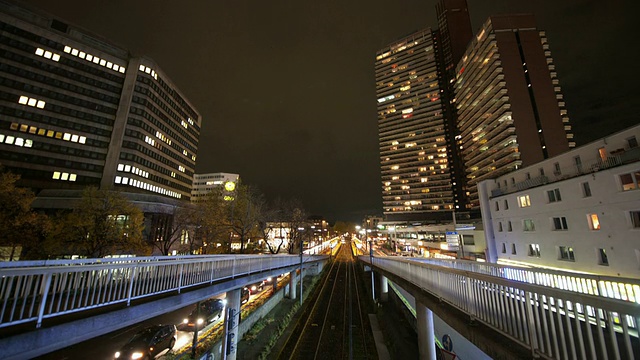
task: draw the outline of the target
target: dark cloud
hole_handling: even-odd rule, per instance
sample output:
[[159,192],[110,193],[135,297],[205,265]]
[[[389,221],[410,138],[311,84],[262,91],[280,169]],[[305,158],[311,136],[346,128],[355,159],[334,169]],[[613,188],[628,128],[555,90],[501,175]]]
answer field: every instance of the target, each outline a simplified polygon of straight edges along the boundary
[[[103,1],[66,0],[28,0],[31,4],[100,35],[138,54],[151,56],[203,114],[197,172],[237,172],[247,182],[260,188],[268,197],[299,198],[311,212],[336,220],[359,220],[364,214],[381,213],[381,201],[374,71],[375,52],[396,39],[425,27],[435,27],[435,1],[404,0],[396,2],[378,0],[358,1],[239,1],[219,2],[198,0],[184,1],[121,0]],[[633,86],[638,77],[634,64],[639,57],[631,1],[545,0],[526,2],[469,0],[473,28],[477,29],[492,13],[534,12],[540,29],[546,30],[578,144],[637,123],[640,103]]]

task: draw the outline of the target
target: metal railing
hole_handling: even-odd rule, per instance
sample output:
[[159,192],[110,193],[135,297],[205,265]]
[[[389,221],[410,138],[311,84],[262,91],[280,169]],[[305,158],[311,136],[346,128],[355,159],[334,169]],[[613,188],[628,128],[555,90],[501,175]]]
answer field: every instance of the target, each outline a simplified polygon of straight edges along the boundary
[[640,161],[640,148],[633,148],[618,154],[612,154],[604,160],[599,158],[590,160],[580,164],[576,164],[569,167],[564,167],[558,170],[554,170],[552,175],[542,175],[513,184],[506,187],[498,188],[491,190],[491,198],[496,197],[535,187],[557,182],[576,177],[605,170],[626,164]]
[[413,258],[413,260],[440,266],[489,275],[507,279],[563,290],[627,301],[640,304],[640,279],[625,278],[585,274],[537,268],[515,267],[491,263],[463,260],[428,258]]
[[[212,256],[176,256],[40,261],[33,261],[0,263],[0,327],[5,327],[35,321],[37,328],[41,326],[43,319],[116,304],[130,305],[131,301],[169,292],[180,292],[184,289],[259,272],[300,265],[300,257],[287,255],[214,255]],[[324,260],[325,256],[305,256],[305,262]]]
[[[391,257],[374,257],[372,266],[401,277],[469,315],[473,319],[479,321],[530,349],[533,356],[558,359],[633,359],[640,356],[640,344],[638,340],[637,324],[640,319],[640,307],[637,302],[579,292],[512,279],[510,275],[505,275],[505,267],[498,266],[494,268],[503,275],[493,275],[492,266],[474,267],[479,272],[463,268],[461,263],[448,267],[425,262]],[[539,276],[529,274],[537,270],[523,269],[528,271],[524,279],[535,279]],[[369,264],[369,256],[359,256],[359,260]],[[520,275],[520,269],[513,269]]]

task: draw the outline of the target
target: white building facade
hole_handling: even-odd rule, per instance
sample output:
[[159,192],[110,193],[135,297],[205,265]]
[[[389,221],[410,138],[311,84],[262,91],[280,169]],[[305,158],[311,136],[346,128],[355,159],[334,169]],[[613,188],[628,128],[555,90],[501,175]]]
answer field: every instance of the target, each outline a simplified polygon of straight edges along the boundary
[[494,262],[536,266],[595,274],[633,278],[640,278],[640,148],[638,144],[640,125],[614,134],[528,167],[506,174],[495,179],[481,182],[479,186],[480,202],[487,243],[487,261]]
[[191,202],[197,202],[202,201],[208,193],[209,193],[217,186],[221,186],[228,182],[237,183],[239,178],[239,174],[225,173],[220,172],[216,173],[194,174],[193,188],[191,194]]

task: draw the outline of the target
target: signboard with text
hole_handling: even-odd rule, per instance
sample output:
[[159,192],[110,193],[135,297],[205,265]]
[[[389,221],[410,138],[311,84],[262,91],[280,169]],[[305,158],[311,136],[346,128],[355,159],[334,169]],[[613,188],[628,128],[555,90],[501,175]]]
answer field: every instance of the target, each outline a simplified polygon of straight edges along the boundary
[[453,231],[449,232],[450,231],[446,232],[446,238],[447,246],[449,250],[458,250],[459,248],[459,236],[457,232]]

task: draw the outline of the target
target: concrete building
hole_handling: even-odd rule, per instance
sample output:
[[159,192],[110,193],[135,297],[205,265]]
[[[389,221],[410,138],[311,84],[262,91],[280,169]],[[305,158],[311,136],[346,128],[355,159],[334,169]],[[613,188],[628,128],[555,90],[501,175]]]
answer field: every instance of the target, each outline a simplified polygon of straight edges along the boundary
[[488,252],[488,261],[503,263],[520,264],[631,278],[640,278],[640,149],[637,144],[640,137],[640,126],[636,126],[542,161],[490,180],[481,181],[478,186]]
[[545,33],[537,29],[533,15],[527,14],[491,16],[477,33],[456,68],[455,101],[457,109],[459,138],[457,144],[460,148],[466,174],[466,184],[470,209],[478,209],[479,204],[476,186],[478,182],[504,174],[558,155],[575,146],[569,120]]
[[221,173],[216,173],[194,174],[194,178],[193,187],[191,195],[191,202],[198,202],[203,200],[215,187],[223,185],[228,182],[237,183],[239,179],[239,174],[225,173],[219,172]]
[[146,229],[154,229],[147,236],[154,238],[166,232],[160,228],[169,223],[165,217],[190,199],[202,117],[159,66],[150,58],[132,56],[129,51],[99,36],[31,7],[0,0],[0,161],[5,169],[21,175],[20,185],[32,188],[38,197],[32,206],[42,209],[71,208],[80,196],[82,189],[89,186],[120,190],[146,213]]
[[450,186],[465,180],[457,150],[453,145],[456,135],[455,107],[451,106],[453,95],[452,80],[454,76],[454,67],[472,36],[470,20],[465,0],[441,0],[436,7],[440,29],[433,31],[429,28],[416,32],[397,41],[377,52],[375,69],[378,109],[378,120],[383,202],[383,213],[387,219],[400,221],[449,218],[452,210],[465,206],[463,186]]
[[447,156],[447,145],[445,131],[445,122],[442,111],[441,88],[438,78],[438,65],[435,51],[434,36],[430,28],[407,36],[377,53],[376,60],[376,86],[377,92],[379,140],[382,181],[383,212],[386,217],[394,219],[415,218],[423,218],[445,209],[449,211],[454,208],[454,199]]

